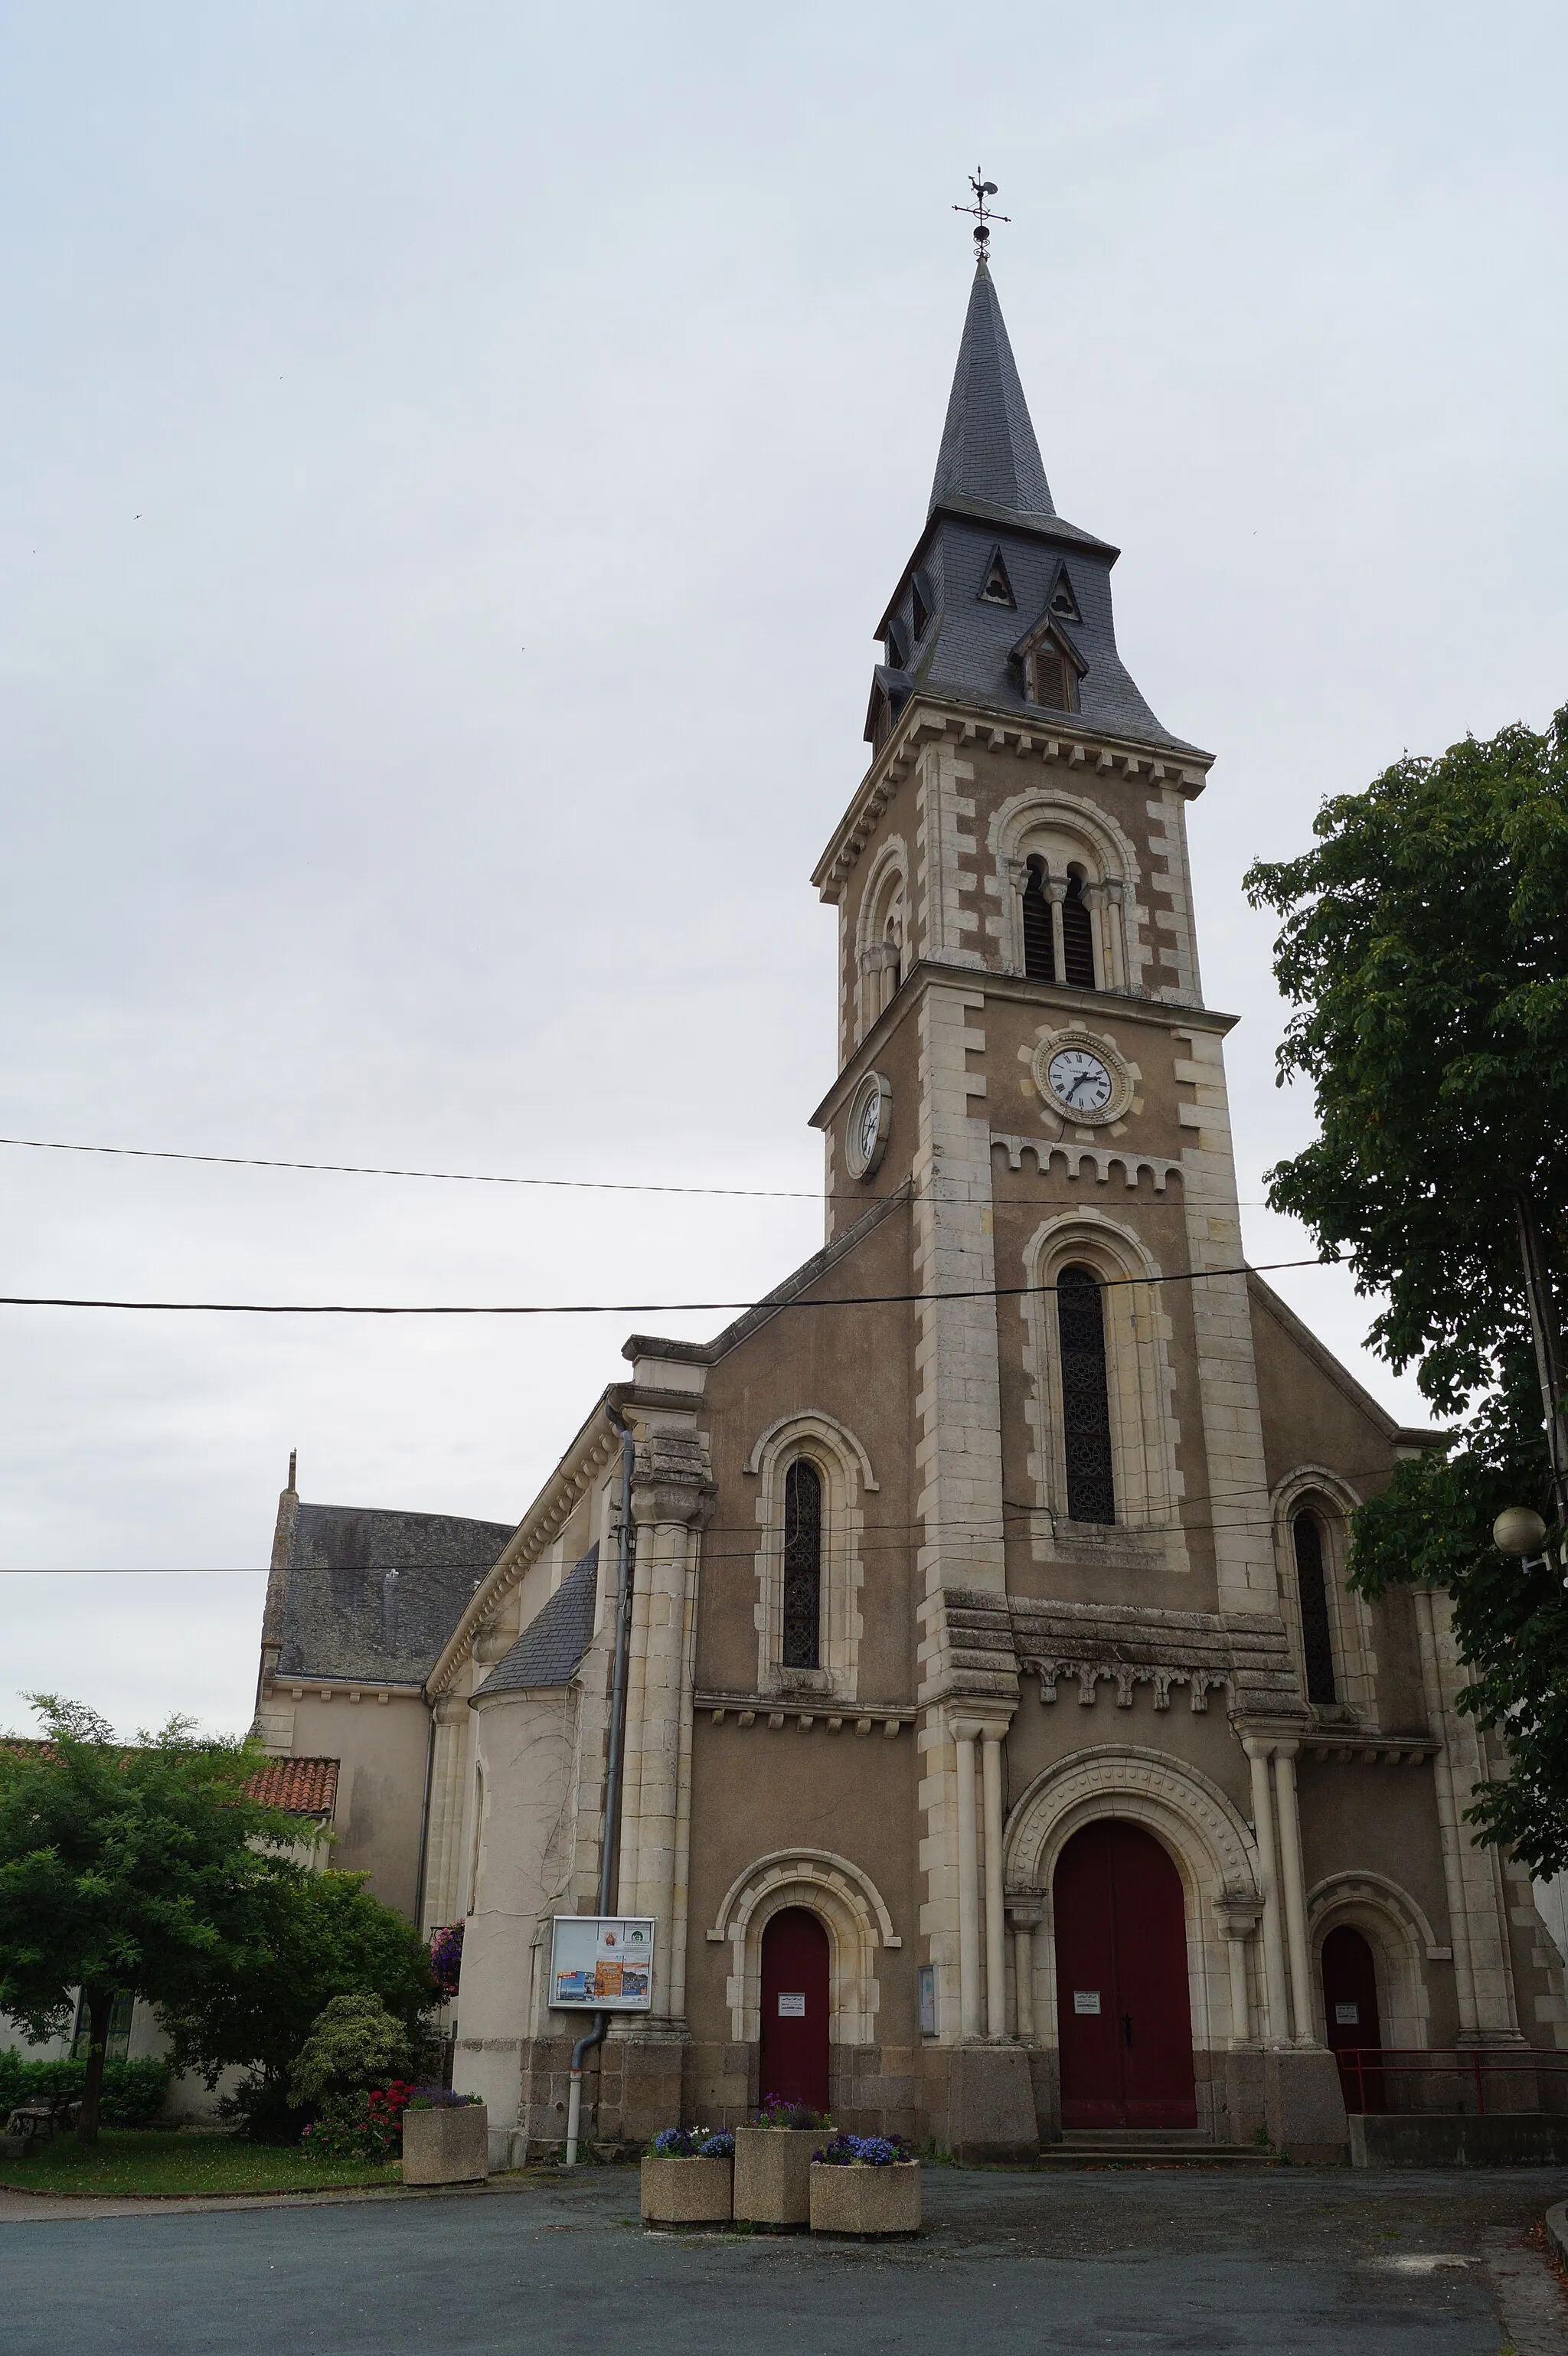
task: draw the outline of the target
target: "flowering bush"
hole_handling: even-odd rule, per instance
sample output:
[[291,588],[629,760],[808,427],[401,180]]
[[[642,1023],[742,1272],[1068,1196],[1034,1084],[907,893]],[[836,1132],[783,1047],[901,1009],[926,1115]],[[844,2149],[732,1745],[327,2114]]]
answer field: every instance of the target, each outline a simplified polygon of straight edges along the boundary
[[760,2108],[750,2114],[749,2126],[786,2129],[831,2129],[834,2124],[828,2115],[795,2101],[770,2094]]
[[903,2136],[858,2136],[841,2132],[813,2158],[819,2163],[839,2166],[862,2165],[882,2167],[908,2162],[915,2158],[912,2145]]
[[415,2090],[409,2082],[397,2079],[385,2087],[353,2095],[329,2098],[324,2103],[320,2118],[305,2127],[301,2137],[302,2147],[315,2154],[331,2158],[377,2161],[396,2158],[400,2147],[402,2115]]
[[457,1996],[463,1951],[464,1924],[460,1922],[454,1924],[440,1927],[432,1933],[430,1943],[430,1954],[432,1972],[443,1996],[450,1999]]
[[662,2131],[652,2140],[651,2150],[655,2156],[676,2158],[695,2157],[714,2158],[732,2158],[734,2150],[734,2137],[729,2130],[711,2131],[701,2126],[670,2128]]
[[483,2098],[476,2094],[460,2094],[442,2085],[432,2084],[421,2084],[412,2086],[406,2107],[415,2110],[466,2106],[478,2104]]

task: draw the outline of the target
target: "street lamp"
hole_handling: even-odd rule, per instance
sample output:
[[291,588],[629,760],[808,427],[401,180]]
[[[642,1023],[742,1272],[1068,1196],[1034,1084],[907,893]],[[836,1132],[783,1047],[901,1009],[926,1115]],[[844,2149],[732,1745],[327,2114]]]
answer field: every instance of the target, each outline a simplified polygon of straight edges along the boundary
[[1547,1526],[1541,1516],[1532,1509],[1515,1505],[1505,1509],[1494,1522],[1492,1535],[1494,1545],[1503,1553],[1520,1558],[1538,1558],[1543,1553]]

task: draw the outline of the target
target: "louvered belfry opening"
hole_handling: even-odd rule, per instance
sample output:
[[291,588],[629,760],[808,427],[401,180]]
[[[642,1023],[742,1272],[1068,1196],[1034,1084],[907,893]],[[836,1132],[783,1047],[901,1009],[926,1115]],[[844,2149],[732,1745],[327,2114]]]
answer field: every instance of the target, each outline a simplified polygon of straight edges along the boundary
[[1057,1292],[1068,1516],[1076,1521],[1110,1525],[1116,1521],[1102,1288],[1093,1271],[1074,1264],[1060,1270]]
[[1033,701],[1044,708],[1065,712],[1072,708],[1068,678],[1068,668],[1064,656],[1049,646],[1040,648],[1033,656],[1034,689]]
[[1333,1705],[1338,1701],[1321,1527],[1315,1514],[1304,1510],[1293,1516],[1293,1534],[1302,1629],[1304,1662],[1308,1699],[1316,1704]]
[[1027,978],[1052,981],[1057,980],[1050,904],[1044,888],[1045,875],[1044,862],[1037,857],[1027,862],[1027,878],[1022,896],[1022,916],[1025,971]]
[[782,1662],[785,1667],[814,1669],[820,1665],[822,1483],[817,1468],[805,1459],[797,1459],[786,1471],[784,1488],[784,1508]]
[[1083,877],[1074,873],[1070,879],[1061,911],[1065,974],[1068,985],[1092,990],[1096,987],[1092,913],[1083,896]]

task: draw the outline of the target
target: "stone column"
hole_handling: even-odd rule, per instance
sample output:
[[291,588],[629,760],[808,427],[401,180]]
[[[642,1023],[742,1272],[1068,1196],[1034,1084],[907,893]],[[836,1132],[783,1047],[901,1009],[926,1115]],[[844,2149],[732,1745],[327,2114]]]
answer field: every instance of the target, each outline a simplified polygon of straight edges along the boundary
[[1299,1746],[1293,1739],[1275,1742],[1274,1761],[1278,1815],[1279,1859],[1290,1965],[1294,2033],[1297,2044],[1316,2044],[1304,1876],[1302,1864],[1295,1760]]
[[1042,1901],[1031,1894],[1024,1899],[1008,1898],[1007,1912],[1014,1932],[1017,2034],[1021,2042],[1031,2043],[1035,2037],[1033,1994],[1033,1938],[1042,1918]]
[[1254,1820],[1264,1904],[1263,1934],[1266,2020],[1264,2033],[1272,2041],[1285,2042],[1291,2035],[1280,1905],[1280,1884],[1269,1762],[1273,1745],[1266,1738],[1246,1737],[1243,1743],[1250,1766]]
[[465,1791],[464,1759],[471,1715],[466,1696],[447,1691],[434,1702],[434,1726],[421,1929],[427,1931],[454,1922],[463,1910],[458,1888],[460,1843]]
[[1230,2044],[1232,2050],[1248,2046],[1253,2042],[1253,2023],[1247,1965],[1247,1943],[1257,1927],[1259,1910],[1255,1907],[1218,1903],[1215,1909],[1217,1926],[1226,1945],[1231,2019]]
[[978,1900],[975,1744],[978,1730],[973,1721],[959,1721],[953,1726],[956,1760],[960,2009],[961,2035],[967,2040],[980,2035],[980,1933]]
[[1050,905],[1054,972],[1059,983],[1065,983],[1065,948],[1062,907],[1067,889],[1066,879],[1049,876],[1045,879],[1044,888]]
[[1007,1727],[987,1724],[981,1728],[984,1811],[987,2035],[995,2040],[1007,2034],[1001,1747]]

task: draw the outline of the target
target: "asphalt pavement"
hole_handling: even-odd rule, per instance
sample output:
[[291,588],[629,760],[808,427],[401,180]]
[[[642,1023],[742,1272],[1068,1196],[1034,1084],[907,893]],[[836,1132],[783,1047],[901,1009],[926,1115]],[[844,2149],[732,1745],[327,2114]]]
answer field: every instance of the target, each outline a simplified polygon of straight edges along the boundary
[[1568,2356],[1568,2296],[1529,2236],[1549,2204],[1568,2195],[1565,2171],[1127,2170],[1068,2175],[928,2169],[923,2237],[891,2245],[647,2233],[640,2225],[635,2169],[597,2169],[494,2184],[483,2192],[191,2204],[0,2201],[0,2348],[8,2356],[408,2356],[435,2349],[484,2356],[690,2356],[695,2347],[784,2348],[790,2356],[941,2356],[1267,2350],[1296,2356]]

